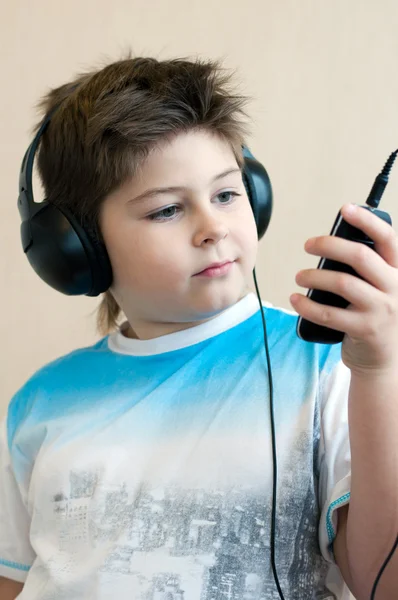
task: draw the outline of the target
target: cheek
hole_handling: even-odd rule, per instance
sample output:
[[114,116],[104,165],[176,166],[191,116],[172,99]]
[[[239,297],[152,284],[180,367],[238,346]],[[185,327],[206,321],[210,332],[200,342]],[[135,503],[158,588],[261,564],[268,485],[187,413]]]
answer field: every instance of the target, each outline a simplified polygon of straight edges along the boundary
[[242,217],[240,221],[240,227],[238,232],[240,245],[244,251],[247,258],[251,260],[256,255],[258,246],[258,238],[257,229],[253,213],[249,205],[249,208]]
[[145,240],[132,235],[128,243],[118,243],[113,246],[110,256],[114,272],[115,283],[122,286],[138,286],[142,289],[155,289],[161,286],[170,285],[181,279],[181,274],[185,271],[182,263],[181,252],[176,252],[176,248],[169,242],[163,245],[158,238],[154,240],[146,236]]

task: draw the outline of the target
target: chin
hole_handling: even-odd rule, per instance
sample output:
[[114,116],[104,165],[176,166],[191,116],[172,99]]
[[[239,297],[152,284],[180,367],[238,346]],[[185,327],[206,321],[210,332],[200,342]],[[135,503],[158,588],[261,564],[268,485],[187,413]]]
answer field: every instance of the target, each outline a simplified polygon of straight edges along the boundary
[[197,318],[202,319],[210,318],[215,316],[221,312],[228,309],[242,299],[247,292],[243,290],[226,290],[225,292],[221,292],[210,294],[197,303],[195,307],[198,312]]

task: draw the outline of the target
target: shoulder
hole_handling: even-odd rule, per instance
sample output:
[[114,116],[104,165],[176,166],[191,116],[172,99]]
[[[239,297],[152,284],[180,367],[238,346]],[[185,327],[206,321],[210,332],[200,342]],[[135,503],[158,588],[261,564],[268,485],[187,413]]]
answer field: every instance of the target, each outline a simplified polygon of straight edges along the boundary
[[33,374],[12,397],[7,410],[7,423],[8,441],[10,446],[16,431],[23,420],[34,411],[44,412],[52,406],[55,410],[60,391],[64,394],[66,390],[81,390],[88,379],[89,374],[101,372],[101,358],[106,360],[106,356],[110,354],[106,337],[91,346],[76,349],[46,364]]
[[[341,357],[342,343],[332,344],[308,343],[297,336],[296,329],[298,316],[296,312],[278,307],[265,305],[265,311],[268,342],[272,371],[282,379],[288,378],[300,386],[316,390],[320,403],[320,407],[324,407],[328,404],[332,404],[339,399],[338,404],[346,400],[349,388],[351,372],[344,364]],[[261,326],[261,336],[257,333],[263,346],[263,331]],[[259,341],[259,350],[265,351]],[[260,330],[257,319],[256,328]]]
[[43,366],[32,375],[18,391],[15,398],[23,397],[38,389],[44,384],[47,389],[55,388],[64,383],[64,379],[68,377],[72,372],[74,376],[83,373],[93,366],[98,366],[98,359],[109,354],[107,338],[104,338],[90,346],[79,348],[57,358]]
[[283,348],[286,353],[286,360],[289,356],[293,358],[298,356],[302,359],[317,363],[320,372],[325,374],[330,373],[341,360],[341,344],[323,344],[306,342],[297,335],[296,329],[298,318],[298,314],[294,311],[267,303],[263,303],[264,313],[266,320],[266,329],[270,345]]

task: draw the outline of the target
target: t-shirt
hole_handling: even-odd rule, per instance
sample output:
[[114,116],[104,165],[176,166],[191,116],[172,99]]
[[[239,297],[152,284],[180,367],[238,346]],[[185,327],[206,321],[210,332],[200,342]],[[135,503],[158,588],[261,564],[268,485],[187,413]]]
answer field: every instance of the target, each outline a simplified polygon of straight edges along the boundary
[[[149,340],[128,339],[122,329],[91,346],[73,352],[40,369],[14,396],[2,426],[0,454],[0,575],[26,583],[19,600],[279,600],[270,565],[270,537],[273,469],[270,418],[270,391],[260,308],[256,295],[250,294],[213,319],[182,331]],[[278,577],[286,600],[332,599],[349,597],[331,552],[337,524],[336,509],[349,501],[350,465],[347,408],[350,370],[341,362],[341,345],[310,344],[299,339],[295,331],[297,314],[265,303],[264,307],[272,372],[278,479],[275,548]]]

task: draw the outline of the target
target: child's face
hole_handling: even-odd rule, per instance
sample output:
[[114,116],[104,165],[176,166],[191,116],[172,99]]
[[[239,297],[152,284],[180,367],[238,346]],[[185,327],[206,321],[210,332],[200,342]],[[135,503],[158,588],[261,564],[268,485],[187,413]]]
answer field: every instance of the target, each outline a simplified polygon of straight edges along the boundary
[[[257,235],[255,221],[236,160],[228,143],[213,135],[199,130],[180,134],[171,141],[156,148],[144,162],[138,175],[110,195],[103,204],[100,224],[113,269],[114,278],[111,290],[139,338],[146,338],[189,327],[193,323],[211,318],[235,303],[246,294],[255,264],[257,249]],[[214,263],[224,263],[231,262],[222,272],[204,275],[197,274]],[[155,188],[164,189],[146,195]]]

